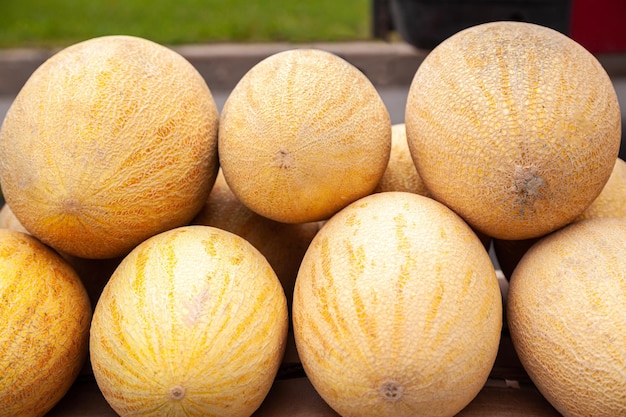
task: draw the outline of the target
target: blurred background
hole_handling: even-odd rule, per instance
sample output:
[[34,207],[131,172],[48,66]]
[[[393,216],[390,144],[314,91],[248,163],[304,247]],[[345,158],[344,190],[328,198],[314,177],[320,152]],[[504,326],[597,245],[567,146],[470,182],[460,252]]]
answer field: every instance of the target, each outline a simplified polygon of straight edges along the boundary
[[0,48],[43,47],[61,47],[93,37],[110,34],[126,34],[144,37],[159,43],[171,45],[197,43],[236,42],[297,42],[378,40],[391,41],[404,41],[418,48],[430,49],[442,40],[459,30],[475,24],[496,20],[517,20],[538,23],[566,33],[594,53],[626,52],[626,0],[327,0],[318,0],[311,2],[287,0],[175,0],[95,0],[85,1],[63,0],[1,0],[0,5]]
[[77,41],[108,34],[125,34],[144,37],[162,44],[181,44],[215,42],[302,42],[322,40],[337,41],[368,39],[370,35],[369,27],[371,6],[370,0],[317,0],[313,2],[286,0],[104,0],[75,1],[71,0],[1,0],[0,8],[0,47],[41,46],[64,46]]

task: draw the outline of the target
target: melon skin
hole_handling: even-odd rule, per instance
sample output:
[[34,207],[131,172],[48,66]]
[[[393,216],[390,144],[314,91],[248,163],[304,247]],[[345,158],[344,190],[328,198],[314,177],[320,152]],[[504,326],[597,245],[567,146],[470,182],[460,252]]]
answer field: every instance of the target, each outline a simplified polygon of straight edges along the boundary
[[55,406],[67,392],[79,374],[86,361],[88,350],[89,329],[92,313],[88,295],[77,274],[69,264],[55,252],[32,236],[17,231],[2,229],[0,233],[0,336],[0,415],[5,416],[35,417],[44,415]]
[[378,184],[373,192],[400,191],[411,192],[430,197],[430,194],[418,174],[409,150],[406,135],[405,123],[398,123],[391,126],[391,148],[389,161],[386,169]]
[[90,359],[97,384],[110,406],[121,416],[250,416],[260,405],[271,387],[284,353],[288,327],[288,315],[285,295],[278,279],[265,258],[249,242],[234,234],[214,227],[194,225],[173,229],[154,236],[136,247],[120,264],[105,287],[94,312],[90,340]]
[[626,416],[626,315],[626,219],[612,218],[595,218],[576,222],[538,241],[522,257],[511,277],[507,301],[507,317],[513,344],[522,364],[541,393],[565,417],[611,417]]
[[421,177],[434,197],[451,208],[478,230],[494,238],[512,240],[540,237],[569,223],[593,202],[607,182],[618,154],[621,135],[621,117],[617,96],[609,76],[596,58],[575,41],[552,29],[524,22],[491,22],[466,29],[448,38],[430,53],[419,67],[410,86],[405,115],[407,135],[412,156]]
[[620,158],[617,158],[613,171],[602,191],[594,201],[576,220],[580,220],[601,217],[611,217],[626,218],[626,162]]
[[427,197],[405,192],[384,192],[370,195],[354,202],[327,221],[313,240],[304,258],[296,281],[293,303],[293,325],[297,350],[306,374],[321,397],[342,417],[355,416],[453,416],[466,406],[482,388],[493,365],[498,350],[502,320],[502,301],[494,268],[480,240],[465,222],[445,206]]
[[6,201],[25,228],[43,242],[61,252],[83,258],[112,258],[125,255],[135,246],[154,234],[189,223],[207,198],[217,173],[217,134],[219,115],[212,94],[201,75],[191,64],[175,51],[145,39],[129,36],[103,36],[75,44],[58,52],[37,68],[19,92],[8,111],[0,132],[0,179]]

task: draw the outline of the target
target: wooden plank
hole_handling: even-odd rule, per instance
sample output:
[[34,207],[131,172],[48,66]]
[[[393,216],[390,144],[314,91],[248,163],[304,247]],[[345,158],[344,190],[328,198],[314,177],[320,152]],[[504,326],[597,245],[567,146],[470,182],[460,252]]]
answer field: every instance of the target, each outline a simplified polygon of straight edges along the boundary
[[[490,379],[478,395],[457,417],[558,417],[559,415],[532,385],[520,385]],[[277,380],[264,402],[253,417],[336,417],[340,416],[331,409],[317,393],[307,378],[302,377],[290,379]],[[110,407],[102,395],[93,379],[82,378],[75,383],[68,393],[47,416],[52,417],[113,417],[118,416]]]

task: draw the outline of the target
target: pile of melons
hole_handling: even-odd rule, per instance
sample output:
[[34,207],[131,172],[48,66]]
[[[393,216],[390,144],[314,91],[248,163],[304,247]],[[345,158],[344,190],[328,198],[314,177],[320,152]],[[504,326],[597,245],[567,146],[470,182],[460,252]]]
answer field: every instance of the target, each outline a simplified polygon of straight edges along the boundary
[[[344,59],[319,49],[295,48],[265,58],[242,77],[219,113],[210,89],[194,67],[174,51],[145,39],[128,36],[105,36],[78,43],[58,52],[35,71],[15,99],[0,129],[0,183],[7,203],[1,212],[0,258],[0,415],[43,416],[61,399],[88,362],[105,401],[121,416],[251,416],[265,400],[281,365],[291,327],[304,372],[323,400],[340,416],[453,416],[465,408],[483,388],[495,361],[503,325],[508,325],[519,359],[541,393],[564,416],[618,416],[626,410],[626,179],[623,162],[617,158],[621,135],[621,114],[612,82],[596,58],[569,37],[546,27],[521,22],[493,22],[472,27],[453,35],[428,54],[410,84],[404,123],[392,126],[384,103],[367,77]],[[504,301],[489,250],[492,243],[511,287]]]

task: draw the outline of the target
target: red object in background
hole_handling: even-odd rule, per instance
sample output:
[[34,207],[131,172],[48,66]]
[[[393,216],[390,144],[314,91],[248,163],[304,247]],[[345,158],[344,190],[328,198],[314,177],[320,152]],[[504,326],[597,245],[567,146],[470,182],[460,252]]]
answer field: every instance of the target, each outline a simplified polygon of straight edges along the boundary
[[605,53],[626,52],[626,0],[572,0],[570,36],[592,53]]

